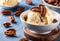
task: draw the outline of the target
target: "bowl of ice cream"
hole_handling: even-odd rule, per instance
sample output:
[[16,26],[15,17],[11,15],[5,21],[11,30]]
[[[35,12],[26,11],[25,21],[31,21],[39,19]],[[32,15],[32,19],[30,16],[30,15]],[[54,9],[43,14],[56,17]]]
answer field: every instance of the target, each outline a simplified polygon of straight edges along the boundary
[[1,0],[0,2],[0,6],[5,9],[9,9],[15,7],[20,3],[18,2],[22,2],[21,1],[15,0]]
[[23,23],[24,27],[27,27],[31,30],[41,34],[48,34],[49,33],[59,25],[59,14],[57,12],[50,10],[43,5],[39,5],[39,7],[34,7],[24,12],[20,15],[21,22]]
[[60,13],[60,0],[42,0],[43,2],[48,8],[57,12]]

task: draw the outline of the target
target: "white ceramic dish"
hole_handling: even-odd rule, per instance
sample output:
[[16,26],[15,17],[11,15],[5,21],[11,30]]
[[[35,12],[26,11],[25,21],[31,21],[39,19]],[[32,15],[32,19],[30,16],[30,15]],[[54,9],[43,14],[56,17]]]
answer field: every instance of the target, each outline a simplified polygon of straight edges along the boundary
[[55,6],[47,3],[43,0],[42,0],[44,4],[45,5],[50,9],[55,11],[59,13],[60,13],[60,6]]
[[59,14],[56,12],[51,10],[51,11],[54,16],[58,21],[58,22],[51,24],[47,25],[49,24],[44,25],[40,25],[30,24],[25,21],[24,20],[24,16],[28,14],[29,10],[28,10],[24,12],[20,15],[20,17],[21,21],[25,27],[27,27],[31,30],[41,34],[48,34],[49,33],[58,26],[60,21],[59,22],[60,18],[59,20],[60,16],[59,18],[60,15],[60,14]]

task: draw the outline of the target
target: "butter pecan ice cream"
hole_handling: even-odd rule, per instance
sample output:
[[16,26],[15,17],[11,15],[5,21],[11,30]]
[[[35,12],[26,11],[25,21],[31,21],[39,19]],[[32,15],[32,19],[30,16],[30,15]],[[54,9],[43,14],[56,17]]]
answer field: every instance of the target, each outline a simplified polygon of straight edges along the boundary
[[52,24],[54,19],[53,16],[53,15],[48,8],[47,9],[44,5],[40,4],[39,7],[35,7],[31,8],[27,16],[27,18],[26,22],[32,24],[42,25],[45,24]]

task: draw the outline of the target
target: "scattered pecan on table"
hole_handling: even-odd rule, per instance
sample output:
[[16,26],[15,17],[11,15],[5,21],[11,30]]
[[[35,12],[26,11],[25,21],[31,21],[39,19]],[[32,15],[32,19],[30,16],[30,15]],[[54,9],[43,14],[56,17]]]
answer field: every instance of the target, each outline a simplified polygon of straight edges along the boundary
[[22,38],[18,41],[28,41],[30,40],[26,38]]
[[26,3],[30,5],[32,4],[32,1],[30,0],[26,0]]
[[17,11],[19,11],[23,12],[25,9],[22,5],[21,7],[17,8]]
[[21,16],[19,15],[23,12],[19,11],[17,11],[13,14],[15,14],[15,16]]
[[15,13],[14,11],[15,16],[20,16],[20,14],[26,9],[24,7],[20,7],[20,9],[19,7]]
[[10,15],[11,13],[11,11],[9,10],[2,10],[2,14],[5,15]]
[[16,30],[14,29],[9,29],[3,33],[8,36],[12,36],[16,35]]
[[36,12],[40,12],[40,8],[38,7],[34,7],[30,9],[31,11]]
[[7,22],[3,24],[5,27],[9,27],[11,25],[9,24],[11,23]]
[[9,16],[9,21],[11,22],[15,22],[15,18],[13,16]]

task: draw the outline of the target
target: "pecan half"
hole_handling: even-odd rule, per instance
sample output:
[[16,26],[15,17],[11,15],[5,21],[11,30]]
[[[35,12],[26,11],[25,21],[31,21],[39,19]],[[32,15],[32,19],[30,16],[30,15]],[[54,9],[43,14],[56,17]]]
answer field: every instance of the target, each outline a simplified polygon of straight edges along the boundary
[[24,7],[21,7],[16,10],[19,11],[23,12],[25,9]]
[[3,25],[6,27],[10,26],[10,23],[8,22],[4,23]]
[[10,15],[11,13],[11,11],[9,10],[2,10],[2,14],[5,15]]
[[60,3],[57,5],[60,6]]
[[58,0],[44,0],[49,3],[53,3],[57,1]]
[[58,21],[55,19],[54,18],[53,23],[56,23]]
[[22,38],[18,41],[28,41],[30,40],[26,38]]
[[30,5],[32,4],[32,1],[30,0],[26,0],[26,3]]
[[39,6],[42,18],[43,17],[45,16],[47,11],[45,6],[41,4]]
[[11,22],[15,22],[15,18],[13,16],[9,16],[10,23]]
[[13,14],[15,14],[15,16],[21,16],[19,15],[23,12],[19,11],[17,11]]
[[9,29],[3,33],[6,33],[4,34],[8,36],[12,36],[16,35],[16,30],[14,29]]
[[30,9],[31,11],[36,12],[40,12],[40,8],[38,7],[34,7]]

